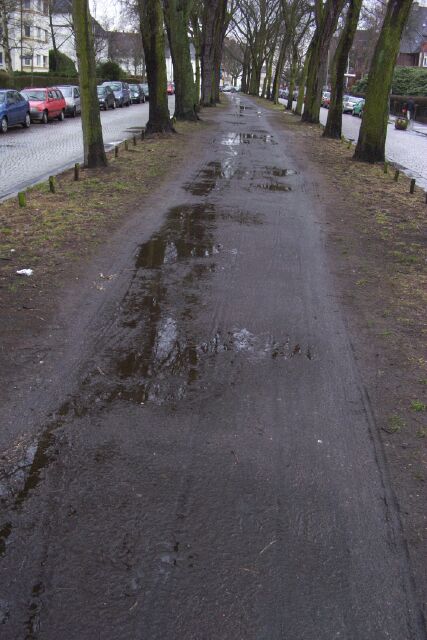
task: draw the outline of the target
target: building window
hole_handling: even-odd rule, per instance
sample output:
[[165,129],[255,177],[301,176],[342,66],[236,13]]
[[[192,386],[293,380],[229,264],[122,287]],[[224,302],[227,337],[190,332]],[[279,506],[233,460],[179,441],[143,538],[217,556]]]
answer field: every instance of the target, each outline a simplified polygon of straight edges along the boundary
[[46,69],[48,66],[48,56],[43,56],[43,65]]
[[4,52],[0,51],[0,65],[4,64],[3,63],[3,53]]
[[41,55],[37,55],[36,58],[36,66],[38,66],[38,67],[42,66],[42,61],[43,59]]
[[31,0],[24,0],[23,4],[23,8],[26,9],[30,9],[31,7]]
[[425,67],[427,67],[427,53],[424,53],[423,58],[422,66]]
[[30,37],[31,35],[31,29],[30,25],[24,25],[24,36],[26,37]]
[[31,66],[32,64],[32,57],[26,56],[24,56],[24,65],[27,66]]

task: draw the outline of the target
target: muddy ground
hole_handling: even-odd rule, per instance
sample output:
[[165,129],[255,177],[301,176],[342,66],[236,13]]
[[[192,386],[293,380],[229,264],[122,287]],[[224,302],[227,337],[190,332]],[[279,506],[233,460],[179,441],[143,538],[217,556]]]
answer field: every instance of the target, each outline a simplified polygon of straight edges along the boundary
[[[366,192],[355,206],[354,183],[338,173],[348,163],[341,148],[320,149],[316,131],[286,125],[283,117],[242,96],[209,115],[213,125],[194,133],[186,165],[176,168],[169,181],[139,203],[96,255],[82,263],[78,282],[54,293],[58,311],[33,340],[26,326],[7,347],[16,360],[31,349],[2,406],[3,444],[0,615],[6,638],[134,638],[141,634],[151,639],[212,638],[416,639],[426,637],[420,602],[423,586],[420,578],[421,468],[403,468],[403,463],[421,465],[424,384],[411,388],[422,362],[406,351],[409,364],[394,372],[402,360],[402,344],[385,342],[384,330],[398,332],[397,316],[389,312],[387,328],[366,326],[366,316],[376,323],[376,307],[389,308],[394,299],[390,279],[384,233],[376,236],[363,216]],[[405,316],[416,322],[420,280],[412,276],[419,253],[412,246],[410,263],[412,306]],[[410,211],[410,230],[414,245],[419,243],[419,213]],[[323,165],[331,150],[339,160],[330,175]],[[389,209],[378,218],[393,226]]]

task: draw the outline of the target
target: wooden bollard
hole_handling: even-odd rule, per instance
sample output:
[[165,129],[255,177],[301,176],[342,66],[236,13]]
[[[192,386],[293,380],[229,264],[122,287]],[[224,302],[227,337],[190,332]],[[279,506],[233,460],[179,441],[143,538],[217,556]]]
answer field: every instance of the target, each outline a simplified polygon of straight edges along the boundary
[[399,178],[400,171],[397,168],[394,174],[394,181],[396,181],[397,182]]
[[49,176],[49,189],[51,193],[55,193],[56,191],[56,189],[55,176]]
[[411,178],[410,187],[410,193],[412,194],[414,193],[416,180],[413,178],[412,180]]
[[353,139],[349,139],[348,142],[347,148],[350,149],[352,145]]
[[384,174],[387,174],[388,172],[388,162],[386,161],[385,160],[383,168]]
[[141,140],[144,140],[145,138],[145,132],[144,128],[141,132]]
[[425,192],[425,201],[427,205],[427,192]]
[[136,146],[137,144],[137,138],[134,134],[133,139],[133,145]]
[[116,145],[114,149],[114,154],[115,158],[118,158],[119,156],[119,146]]
[[125,150],[128,151],[129,146],[128,143],[128,139],[125,139],[125,143],[124,141],[125,146]]
[[18,202],[20,207],[26,207],[26,193],[24,192],[19,192],[18,195]]
[[75,163],[74,168],[74,181],[79,181],[80,171],[80,165],[79,163]]

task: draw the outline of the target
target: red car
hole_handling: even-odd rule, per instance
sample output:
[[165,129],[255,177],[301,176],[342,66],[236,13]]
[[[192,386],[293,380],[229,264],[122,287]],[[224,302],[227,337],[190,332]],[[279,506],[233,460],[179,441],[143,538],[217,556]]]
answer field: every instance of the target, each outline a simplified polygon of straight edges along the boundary
[[175,92],[175,87],[173,82],[171,82],[167,84],[167,94],[169,95],[173,95]]
[[20,92],[29,102],[30,106],[30,113],[31,121],[41,122],[45,125],[48,121],[56,118],[61,121],[65,119],[66,104],[65,100],[60,90],[54,87],[48,87],[46,88],[27,88]]

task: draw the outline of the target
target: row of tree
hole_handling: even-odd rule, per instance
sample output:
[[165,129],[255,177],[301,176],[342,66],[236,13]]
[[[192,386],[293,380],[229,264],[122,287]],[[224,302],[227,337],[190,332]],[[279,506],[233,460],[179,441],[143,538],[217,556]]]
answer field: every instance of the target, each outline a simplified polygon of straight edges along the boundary
[[[158,133],[174,131],[168,107],[165,47],[167,34],[173,64],[175,88],[175,107],[174,118],[178,120],[196,120],[199,105],[210,106],[219,102],[219,90],[223,44],[230,18],[226,0],[134,0],[127,4],[127,10],[138,21],[142,39],[150,98],[149,105],[149,118],[146,128],[147,133]],[[88,0],[73,0],[73,20],[80,77],[85,164],[91,167],[103,165],[107,162],[103,143],[96,90],[95,56],[93,36]],[[196,50],[196,75],[193,71],[190,48],[191,37]]]
[[[305,122],[318,123],[323,89],[329,67],[331,68],[330,82],[332,89],[327,122],[324,132],[325,137],[340,138],[342,130],[342,104],[349,56],[363,9],[365,22],[381,19],[381,24],[371,61],[363,119],[355,155],[357,159],[373,162],[384,159],[385,140],[388,118],[389,97],[392,79],[402,33],[410,12],[412,0],[391,0],[376,2],[367,2],[362,6],[362,0],[235,0],[232,22],[231,38],[238,43],[241,56],[242,79],[241,90],[253,95],[260,95],[278,103],[279,89],[286,63],[289,94],[287,108],[292,109],[294,89],[298,80],[299,94],[295,111]],[[331,65],[329,59],[332,40],[335,35],[336,47]],[[263,87],[259,86],[262,68],[265,72]],[[233,50],[228,45],[226,53],[233,55]]]

